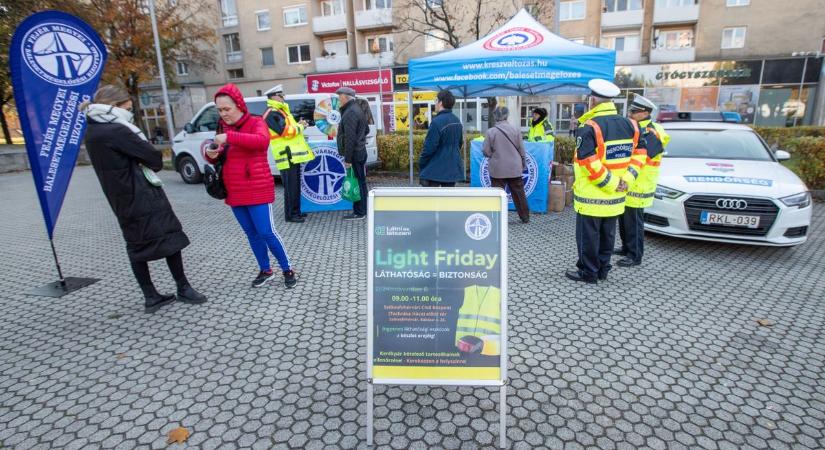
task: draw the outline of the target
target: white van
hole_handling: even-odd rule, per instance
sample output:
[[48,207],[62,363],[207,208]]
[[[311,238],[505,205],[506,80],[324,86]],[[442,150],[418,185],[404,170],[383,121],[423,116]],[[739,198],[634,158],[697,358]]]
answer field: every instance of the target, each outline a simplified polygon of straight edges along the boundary
[[[201,108],[191,121],[184,126],[184,130],[176,135],[173,142],[174,166],[186,184],[200,183],[207,163],[202,156],[201,147],[205,140],[213,140],[219,117],[214,102],[210,102]],[[306,141],[333,140],[340,119],[337,94],[294,94],[285,98],[296,121],[306,120],[309,125],[305,130]],[[368,156],[367,165],[374,165],[377,161],[376,127],[371,124],[366,144]],[[251,114],[261,116],[267,108],[265,96],[244,98]],[[271,150],[268,154],[270,167],[273,175],[279,175]]]

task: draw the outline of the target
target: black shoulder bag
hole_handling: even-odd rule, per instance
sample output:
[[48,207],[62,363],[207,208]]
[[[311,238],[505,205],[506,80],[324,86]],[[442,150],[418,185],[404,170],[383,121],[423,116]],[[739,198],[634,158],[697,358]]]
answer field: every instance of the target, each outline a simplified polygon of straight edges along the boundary
[[[216,199],[222,200],[227,198],[227,190],[223,178],[223,167],[226,160],[227,147],[226,146],[219,156],[214,166],[206,165],[204,172],[204,180],[203,180],[207,193],[212,197]],[[217,149],[217,144],[214,143],[210,144],[210,149]],[[222,132],[219,129],[217,133]]]

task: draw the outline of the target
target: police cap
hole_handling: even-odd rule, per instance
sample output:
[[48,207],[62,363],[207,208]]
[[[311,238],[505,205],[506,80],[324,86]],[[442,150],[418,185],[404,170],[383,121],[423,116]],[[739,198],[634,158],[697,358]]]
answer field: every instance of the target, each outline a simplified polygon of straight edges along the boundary
[[614,98],[619,96],[621,92],[620,88],[610,81],[602,79],[592,79],[587,83],[592,95],[603,98]]
[[279,95],[283,96],[284,92],[282,84],[278,84],[265,92],[264,95],[268,97],[275,95]]
[[635,95],[629,107],[630,111],[642,111],[653,112],[656,106],[653,102],[643,96],[639,95]]

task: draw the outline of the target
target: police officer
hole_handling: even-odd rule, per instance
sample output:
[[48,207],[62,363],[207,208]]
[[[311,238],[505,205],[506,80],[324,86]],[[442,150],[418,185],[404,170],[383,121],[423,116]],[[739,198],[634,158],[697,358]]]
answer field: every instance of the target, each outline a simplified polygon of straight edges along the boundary
[[284,212],[285,222],[304,223],[306,215],[302,213],[300,208],[301,172],[301,163],[312,161],[315,157],[303,135],[307,122],[303,120],[297,123],[290,111],[289,106],[285,101],[283,88],[280,84],[275,86],[266,92],[268,109],[264,113],[263,117],[270,131],[270,145],[276,165],[280,173],[284,191]]
[[534,108],[532,114],[530,121],[530,126],[527,140],[531,142],[552,142],[555,140],[553,127],[547,119],[547,110],[543,108]]
[[639,130],[636,123],[619,115],[612,99],[620,94],[620,89],[614,84],[604,79],[594,79],[588,83],[591,93],[588,102],[590,110],[579,118],[579,127],[576,133],[576,149],[574,157],[575,182],[573,187],[576,216],[576,238],[578,254],[577,269],[567,271],[565,275],[572,280],[596,284],[598,280],[606,280],[611,266],[610,261],[614,246],[617,217],[624,212],[625,194],[629,184],[636,180],[633,172],[627,170],[639,140]]
[[[648,99],[640,95],[636,95],[628,108],[629,116],[632,120],[637,121],[641,130],[644,144],[645,156],[638,170],[640,174],[633,184],[629,186],[626,199],[625,211],[619,221],[619,231],[622,243],[621,248],[614,250],[614,254],[625,256],[616,263],[623,267],[631,267],[641,264],[644,247],[644,225],[643,214],[644,208],[651,206],[653,202],[659,174],[659,168],[665,146],[670,138],[661,126],[651,120],[651,115],[655,108],[655,104]],[[630,163],[635,165],[635,159]]]

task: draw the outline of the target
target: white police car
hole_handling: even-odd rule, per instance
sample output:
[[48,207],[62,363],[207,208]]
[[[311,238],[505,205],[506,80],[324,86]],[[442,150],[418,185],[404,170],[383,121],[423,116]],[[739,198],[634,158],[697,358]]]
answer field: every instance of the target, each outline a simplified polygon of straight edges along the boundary
[[661,163],[661,173],[652,207],[645,210],[645,229],[656,233],[685,238],[711,241],[779,246],[793,246],[805,242],[810,226],[812,211],[811,196],[805,184],[791,171],[778,162],[791,157],[786,151],[772,151],[760,137],[748,126],[719,121],[696,121],[692,121],[689,113],[679,113],[680,121],[661,122],[672,138]]

